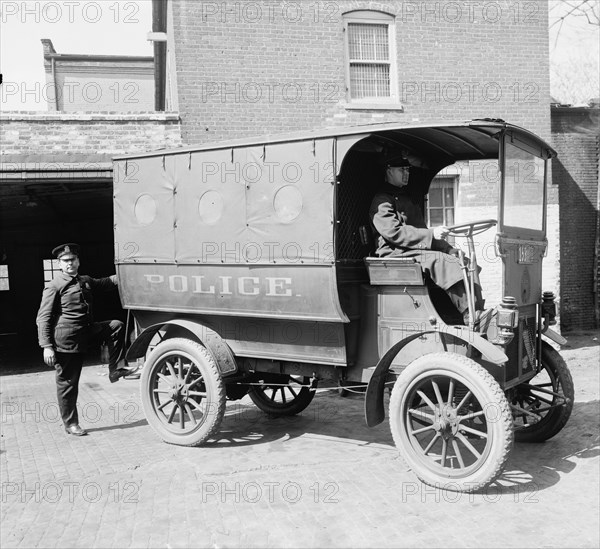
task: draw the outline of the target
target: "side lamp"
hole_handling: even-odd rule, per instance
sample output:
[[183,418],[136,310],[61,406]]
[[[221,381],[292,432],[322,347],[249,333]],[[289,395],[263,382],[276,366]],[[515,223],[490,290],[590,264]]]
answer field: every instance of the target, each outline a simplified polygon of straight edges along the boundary
[[514,330],[518,327],[519,315],[515,297],[505,296],[497,308],[497,320],[496,322],[498,330],[495,343],[502,345],[508,345],[514,337]]
[[550,291],[544,291],[542,296],[541,313],[544,320],[544,332],[549,326],[557,324],[556,317],[556,309],[555,294]]

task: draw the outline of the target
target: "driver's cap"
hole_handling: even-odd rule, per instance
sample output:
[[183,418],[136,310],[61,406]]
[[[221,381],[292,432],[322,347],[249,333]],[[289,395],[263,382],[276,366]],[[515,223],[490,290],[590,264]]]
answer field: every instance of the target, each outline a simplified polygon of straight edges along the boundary
[[80,251],[80,246],[75,243],[66,243],[55,247],[52,251],[53,255],[58,259],[68,254],[73,255],[79,257]]
[[410,167],[411,165],[408,159],[403,155],[397,155],[387,158],[386,163],[387,167]]

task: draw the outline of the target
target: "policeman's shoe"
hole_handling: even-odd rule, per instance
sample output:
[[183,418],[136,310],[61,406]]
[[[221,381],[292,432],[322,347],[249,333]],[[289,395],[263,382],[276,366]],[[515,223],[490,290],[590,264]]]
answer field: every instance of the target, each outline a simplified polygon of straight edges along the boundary
[[77,424],[71,424],[66,426],[65,425],[65,429],[66,433],[71,435],[78,436],[84,436],[88,434],[87,431],[82,428]]
[[141,371],[140,367],[132,367],[129,371],[124,378],[128,380],[131,380],[140,379],[141,375]]
[[108,373],[109,374],[109,379],[111,383],[117,382],[120,378],[130,375],[137,369],[133,368],[133,369],[120,368]]

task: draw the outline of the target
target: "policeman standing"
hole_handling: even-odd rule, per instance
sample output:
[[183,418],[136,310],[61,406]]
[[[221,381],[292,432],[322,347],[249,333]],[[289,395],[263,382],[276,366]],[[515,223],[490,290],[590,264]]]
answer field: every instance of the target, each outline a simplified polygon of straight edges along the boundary
[[131,374],[134,370],[118,366],[124,343],[124,324],[118,320],[94,322],[92,307],[92,290],[109,290],[117,285],[116,275],[98,279],[78,275],[80,263],[79,259],[80,247],[72,242],[55,247],[52,252],[59,261],[61,271],[44,289],[37,319],[39,344],[43,349],[44,362],[49,366],[56,368],[57,397],[66,432],[73,435],[82,436],[88,433],[79,426],[77,408],[78,384],[82,368],[84,354],[87,350],[91,341],[99,339],[107,343],[109,350],[109,379],[112,384],[122,377]]

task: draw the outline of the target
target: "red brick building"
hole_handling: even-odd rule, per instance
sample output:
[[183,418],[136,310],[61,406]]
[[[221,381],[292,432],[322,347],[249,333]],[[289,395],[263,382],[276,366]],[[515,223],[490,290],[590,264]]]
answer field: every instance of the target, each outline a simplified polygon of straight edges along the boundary
[[548,24],[547,4],[542,1],[437,2],[344,0],[333,2],[228,1],[200,2],[169,1],[167,43],[172,56],[169,79],[177,83],[170,91],[177,97],[185,144],[324,126],[404,120],[466,119],[491,116],[527,126],[546,138],[550,138]]
[[[161,29],[166,33],[166,75],[163,81],[167,107],[177,109],[181,115],[183,143],[188,144],[333,126],[395,121],[418,122],[496,117],[528,128],[550,141],[548,10],[544,1],[441,1],[437,2],[348,0],[332,2],[232,1],[194,2],[174,0],[155,3],[163,7]],[[498,174],[496,165],[476,163],[449,168],[435,183],[428,204],[430,225],[497,217]],[[549,191],[548,255],[545,262],[545,288],[559,293],[558,191],[554,185]],[[491,230],[478,240],[483,266],[482,280],[491,306],[500,295],[501,261],[494,253]]]

